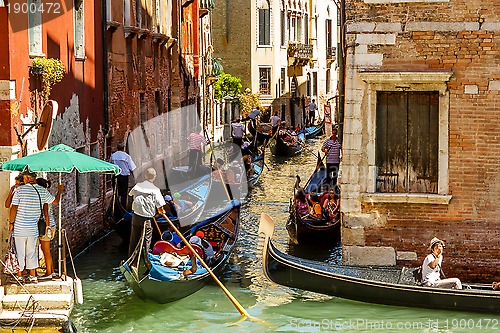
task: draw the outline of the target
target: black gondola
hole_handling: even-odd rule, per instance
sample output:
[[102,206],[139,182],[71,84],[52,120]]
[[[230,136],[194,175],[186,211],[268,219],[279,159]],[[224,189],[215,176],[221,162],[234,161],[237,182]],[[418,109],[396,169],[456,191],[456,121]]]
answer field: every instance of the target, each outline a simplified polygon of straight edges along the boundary
[[263,270],[266,277],[275,283],[286,286],[363,302],[413,307],[483,312],[500,313],[500,291],[493,291],[490,285],[471,285],[464,284],[464,290],[436,288],[421,286],[415,279],[415,268],[370,267],[334,265],[298,258],[279,251],[273,244],[274,223],[268,215],[262,213],[259,229],[259,234],[263,233],[265,238],[263,248]]
[[[158,255],[152,255],[145,247],[142,237],[136,249],[129,259],[121,264],[120,269],[123,274],[137,296],[142,299],[150,299],[159,303],[168,303],[183,298],[196,292],[212,280],[208,271],[199,264],[195,274],[184,277],[182,273],[184,268],[172,268],[162,265]],[[197,231],[203,231],[206,240],[213,244],[216,255],[208,264],[214,274],[219,277],[228,262],[237,240],[240,222],[240,203],[232,200],[230,208],[193,226],[188,233],[193,236]]]
[[[290,201],[289,211],[290,215],[286,226],[290,239],[297,244],[301,244],[314,243],[319,241],[328,242],[335,242],[340,240],[340,220],[337,216],[333,221],[326,217],[319,219],[311,217],[308,215],[302,216],[298,213],[295,201],[295,194]],[[326,170],[318,153],[316,168],[303,189],[306,194],[316,193],[323,196],[328,195],[327,177]],[[297,176],[297,180],[295,186],[294,195],[299,187],[300,177]]]
[[248,130],[254,137],[256,136],[257,141],[261,143],[267,140],[271,139],[272,135],[271,131],[272,127],[269,123],[259,123],[257,126],[257,130],[254,128],[253,123],[251,120],[249,123],[248,121]]
[[[291,157],[299,154],[302,152],[305,139],[304,133],[300,133],[295,135],[295,139],[293,143],[291,142],[285,142],[282,136],[278,134],[273,137],[270,142],[270,149],[272,153],[276,156],[282,156]],[[286,134],[291,136],[293,134]]]
[[306,127],[304,129],[306,139],[314,138],[315,137],[323,133],[325,122],[324,124],[324,120],[323,120],[318,124]]

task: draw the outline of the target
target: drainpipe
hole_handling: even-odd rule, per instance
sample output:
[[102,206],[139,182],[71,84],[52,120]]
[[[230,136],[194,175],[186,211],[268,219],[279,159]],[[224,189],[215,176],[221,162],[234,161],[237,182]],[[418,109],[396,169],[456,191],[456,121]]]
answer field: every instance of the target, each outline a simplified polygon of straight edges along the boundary
[[103,131],[105,136],[109,131],[109,113],[108,106],[109,108],[108,99],[108,72],[107,41],[106,37],[107,31],[107,13],[106,0],[102,0],[102,38],[103,70],[103,107],[104,123],[104,127]]
[[338,93],[338,111],[339,127],[338,125],[339,142],[343,142],[344,115],[345,107],[345,87],[346,79],[345,62],[346,50],[345,43],[346,45],[345,37],[345,24],[346,20],[345,11],[345,0],[340,0],[340,16],[339,14],[340,21],[340,39],[338,57],[339,55],[339,70]]

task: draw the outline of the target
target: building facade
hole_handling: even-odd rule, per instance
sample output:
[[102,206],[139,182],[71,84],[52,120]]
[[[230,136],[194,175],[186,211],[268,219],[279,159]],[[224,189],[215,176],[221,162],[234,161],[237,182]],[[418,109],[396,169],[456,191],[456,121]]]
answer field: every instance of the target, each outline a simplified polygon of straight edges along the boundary
[[287,124],[300,125],[304,124],[304,109],[311,99],[315,99],[322,116],[322,107],[336,92],[336,45],[337,41],[336,28],[337,8],[334,1],[302,1],[256,0],[250,1],[237,0],[216,5],[213,16],[214,48],[215,55],[221,59],[225,72],[241,78],[244,91],[248,89],[260,95],[260,103],[264,108],[278,113]]
[[[70,6],[36,0],[31,0],[24,3],[2,2],[5,6],[0,8],[0,97],[0,151],[2,162],[36,152],[48,146],[63,143],[92,156],[103,157],[103,133],[105,121],[102,111],[104,102],[102,39],[101,1],[73,1]],[[89,241],[103,231],[104,194],[99,176],[71,174],[64,175],[62,180],[66,187],[63,197],[63,227],[68,230],[70,244],[77,246]],[[49,98],[58,102],[58,113],[53,121],[52,130],[47,143],[37,140],[38,131],[42,128],[39,123],[43,108]],[[48,64],[34,66],[34,62],[47,58],[60,60],[65,69],[62,81],[52,86],[45,83],[44,74],[53,71]],[[2,185],[1,198],[5,200],[16,173],[0,172],[0,181]],[[8,225],[4,222],[1,226],[2,239],[8,239]],[[8,209],[2,208],[0,212],[3,221],[7,220]],[[48,178],[57,183],[56,175],[46,174]],[[100,221],[90,229],[90,221]]]
[[498,199],[500,195],[498,100],[500,88],[500,38],[499,1],[426,0],[414,1],[363,0],[346,2],[346,93],[342,172],[342,194],[341,205],[343,213],[342,237],[344,262],[348,264],[393,265],[420,265],[426,255],[429,240],[435,236],[446,241],[447,274],[469,280],[491,281],[497,272],[500,227]]

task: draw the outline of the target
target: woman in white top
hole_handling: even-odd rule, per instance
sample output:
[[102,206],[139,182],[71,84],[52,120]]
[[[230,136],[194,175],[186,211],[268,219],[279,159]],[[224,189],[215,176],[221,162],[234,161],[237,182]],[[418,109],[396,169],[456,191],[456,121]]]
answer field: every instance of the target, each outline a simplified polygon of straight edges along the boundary
[[443,241],[435,237],[431,240],[429,250],[430,248],[431,252],[424,260],[422,267],[422,275],[423,281],[422,281],[425,286],[458,289],[462,289],[461,281],[457,278],[448,278],[442,279],[440,278],[441,270],[441,266],[443,258],[443,250],[445,246]]

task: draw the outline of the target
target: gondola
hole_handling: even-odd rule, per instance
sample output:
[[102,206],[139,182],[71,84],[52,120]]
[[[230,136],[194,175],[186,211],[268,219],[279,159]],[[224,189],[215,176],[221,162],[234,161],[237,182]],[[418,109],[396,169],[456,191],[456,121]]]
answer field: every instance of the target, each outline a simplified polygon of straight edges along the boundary
[[[294,195],[290,200],[289,212],[290,214],[286,226],[290,239],[296,244],[306,244],[315,243],[319,241],[326,242],[336,242],[340,240],[340,219],[337,218],[332,221],[327,218],[318,219],[308,216],[310,215],[302,216],[297,212]],[[319,154],[318,155],[316,168],[303,189],[306,194],[317,193],[320,197],[320,204],[324,203],[322,198],[328,195],[329,188],[327,182],[327,177],[326,170]],[[297,180],[295,186],[294,194],[299,187],[300,181],[300,177],[297,176]]]
[[267,140],[271,139],[272,135],[271,130],[272,132],[272,126],[268,123],[259,123],[257,126],[257,131],[254,127],[252,121],[248,121],[248,130],[255,138],[255,135],[257,140],[260,144],[261,143]]
[[[160,261],[160,256],[148,252],[144,245],[144,234],[136,249],[129,259],[121,264],[120,269],[123,274],[137,296],[142,299],[150,299],[161,304],[175,301],[192,294],[213,280],[208,271],[199,264],[197,270],[194,274],[184,277],[182,273],[185,269],[191,267],[190,263],[174,268],[162,265]],[[211,243],[216,254],[208,264],[215,275],[220,276],[231,255],[237,241],[240,221],[240,202],[233,200],[230,206],[218,214],[194,225],[185,236],[193,235],[198,231],[203,231],[205,239]]]
[[265,162],[264,159],[264,155],[265,153],[263,148],[263,151],[261,155],[253,156],[252,158],[252,162],[250,168],[250,169],[254,171],[249,173],[251,174],[247,174],[247,184],[249,189],[250,189],[254,188],[257,184],[264,169]]
[[[282,156],[291,157],[300,154],[304,148],[305,134],[301,133],[294,135],[297,141],[293,143],[287,142],[286,143],[282,136],[278,134],[277,136],[276,134],[270,142],[270,149],[272,153],[276,156]],[[292,135],[291,133],[287,135]]]
[[424,308],[500,313],[500,291],[493,291],[490,285],[481,285],[465,284],[462,290],[436,288],[421,286],[415,277],[415,268],[370,267],[335,265],[298,258],[279,251],[273,244],[272,240],[274,229],[274,222],[268,215],[262,214],[260,221],[259,234],[264,234],[263,257],[263,272],[268,279],[278,284],[286,286],[353,300],[371,303]]
[[[211,183],[211,176],[208,174],[189,182],[183,183],[184,188],[178,191],[182,199],[187,200],[193,203],[193,205],[184,211],[178,213],[171,211],[169,207],[165,206],[167,213],[171,219],[173,221],[182,228],[182,227],[186,227],[198,221],[202,213],[210,191]],[[133,212],[128,212],[123,209],[117,200],[115,202],[115,211],[119,211],[121,213],[115,213],[114,216],[122,214],[122,217],[112,224],[114,229],[122,239],[122,244],[126,246],[128,245],[130,239],[131,223]],[[162,219],[158,220],[161,231],[165,230],[167,227],[167,223]],[[159,238],[159,234],[155,233],[154,234],[155,239]]]
[[323,133],[324,127],[324,120],[323,120],[318,124],[310,126],[304,128],[305,136],[306,140],[307,139],[313,138]]

